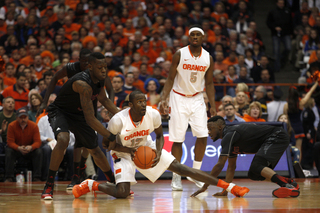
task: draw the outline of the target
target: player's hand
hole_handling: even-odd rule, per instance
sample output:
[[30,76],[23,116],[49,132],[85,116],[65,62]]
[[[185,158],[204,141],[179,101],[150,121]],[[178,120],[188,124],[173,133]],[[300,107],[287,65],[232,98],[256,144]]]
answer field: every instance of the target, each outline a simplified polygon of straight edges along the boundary
[[109,141],[108,145],[106,149],[108,150],[106,151],[110,151],[114,149],[115,149],[116,145],[116,140],[114,141]]
[[36,117],[38,117],[43,111],[46,107],[46,104],[44,103],[42,103],[39,108],[37,112]]
[[161,157],[161,153],[163,152],[155,150],[154,150],[156,154],[156,156],[153,160],[154,164],[153,162],[152,167],[156,166],[159,162]]
[[140,147],[136,147],[134,148],[130,148],[130,152],[132,161],[134,161],[135,157],[136,150]]
[[225,189],[221,192],[219,192],[212,195],[214,196],[227,196],[228,194],[228,193]]
[[164,100],[160,102],[160,111],[161,115],[168,115],[169,111],[169,109],[168,102]]
[[207,189],[207,187],[204,187],[203,185],[203,187],[191,195],[190,197],[195,197],[199,194],[206,191]]
[[210,110],[211,117],[215,116],[217,113],[216,112],[216,108],[215,107],[211,107]]

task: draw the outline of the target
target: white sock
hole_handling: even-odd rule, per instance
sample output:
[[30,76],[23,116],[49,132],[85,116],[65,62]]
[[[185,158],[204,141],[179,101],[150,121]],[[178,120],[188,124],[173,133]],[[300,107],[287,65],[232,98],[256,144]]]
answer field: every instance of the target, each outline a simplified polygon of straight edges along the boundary
[[202,161],[193,161],[193,168],[201,170],[199,169],[201,169]]

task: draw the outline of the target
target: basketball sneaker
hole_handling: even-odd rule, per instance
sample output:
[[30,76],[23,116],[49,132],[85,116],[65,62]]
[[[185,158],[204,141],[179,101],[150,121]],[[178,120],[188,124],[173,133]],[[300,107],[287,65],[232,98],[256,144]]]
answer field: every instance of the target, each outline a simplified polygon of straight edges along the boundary
[[80,168],[80,182],[79,183],[87,179],[87,175],[85,170],[87,167],[86,163],[85,166],[82,168]]
[[278,198],[294,197],[298,197],[300,193],[300,191],[292,185],[287,183],[287,184],[284,185],[284,186],[274,190],[272,193],[273,195],[274,196]]
[[72,190],[75,185],[80,184],[80,177],[78,175],[74,174],[73,176],[72,174],[72,179],[70,184],[67,186],[66,190]]
[[94,192],[94,196],[96,197],[95,189],[94,191],[93,188],[98,188],[99,183],[93,180],[89,179],[87,179],[80,184],[73,187],[72,192],[75,198],[77,198],[83,195],[88,193],[89,192]]
[[177,174],[173,173],[172,181],[171,183],[172,191],[181,191],[183,190],[181,180],[181,176]]
[[187,177],[188,180],[194,183],[195,183],[195,184],[198,188],[202,188],[204,184],[205,183],[196,180],[190,177]]
[[300,188],[297,182],[293,179],[289,179],[288,183],[295,187],[297,190],[300,190]]
[[54,183],[46,183],[46,184],[42,193],[41,198],[41,199],[48,200],[52,200],[53,198],[53,191]]
[[243,197],[251,190],[246,187],[241,187],[234,184],[230,183],[228,188],[227,191],[230,191],[234,196],[239,197]]

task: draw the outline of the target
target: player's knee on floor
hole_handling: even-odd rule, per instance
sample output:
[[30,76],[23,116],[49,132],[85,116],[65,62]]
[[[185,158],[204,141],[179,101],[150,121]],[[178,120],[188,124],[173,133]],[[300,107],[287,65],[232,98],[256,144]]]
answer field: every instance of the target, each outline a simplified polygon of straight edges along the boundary
[[255,156],[252,162],[248,173],[248,177],[253,180],[264,180],[266,179],[262,176],[261,175],[261,170],[262,172],[263,168],[268,167],[268,161],[262,157],[258,156]]

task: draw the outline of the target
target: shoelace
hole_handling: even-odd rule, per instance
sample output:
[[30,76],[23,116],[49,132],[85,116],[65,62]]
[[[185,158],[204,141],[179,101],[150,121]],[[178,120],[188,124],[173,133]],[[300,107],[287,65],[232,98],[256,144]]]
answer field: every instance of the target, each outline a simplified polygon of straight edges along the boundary
[[50,194],[51,190],[52,192],[52,187],[50,186],[46,189],[45,193],[48,194]]

